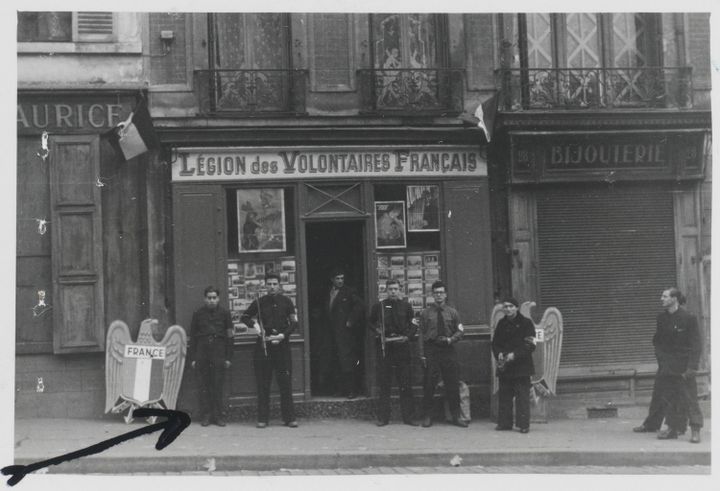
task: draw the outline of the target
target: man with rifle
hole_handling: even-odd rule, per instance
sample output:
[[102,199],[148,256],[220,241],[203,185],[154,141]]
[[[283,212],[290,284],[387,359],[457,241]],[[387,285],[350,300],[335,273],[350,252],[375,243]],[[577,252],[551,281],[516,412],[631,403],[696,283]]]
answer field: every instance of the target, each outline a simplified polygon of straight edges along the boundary
[[279,275],[269,272],[264,279],[268,294],[257,298],[240,318],[245,325],[253,327],[259,333],[254,352],[254,365],[258,396],[257,428],[266,428],[269,421],[269,411],[270,391],[273,369],[281,396],[281,414],[285,425],[295,429],[298,425],[295,418],[291,386],[291,369],[292,365],[289,338],[298,323],[295,308],[291,300],[280,293]]
[[378,417],[377,426],[384,426],[389,423],[390,415],[390,394],[393,370],[397,376],[400,395],[401,414],[404,424],[412,426],[418,426],[413,420],[413,411],[414,407],[411,382],[411,346],[410,341],[416,338],[418,321],[413,317],[413,310],[409,303],[400,297],[400,286],[397,280],[391,279],[386,282],[387,298],[375,304],[371,310],[369,327],[377,335],[379,347],[378,360],[378,384],[380,388],[380,395],[378,405]]

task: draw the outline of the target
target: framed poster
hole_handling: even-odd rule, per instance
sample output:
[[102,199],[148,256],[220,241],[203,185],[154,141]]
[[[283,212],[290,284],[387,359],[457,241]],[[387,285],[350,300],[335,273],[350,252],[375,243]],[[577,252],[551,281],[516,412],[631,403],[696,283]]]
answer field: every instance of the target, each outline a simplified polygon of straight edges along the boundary
[[406,189],[408,225],[407,228],[408,232],[422,232],[439,231],[439,188],[436,184],[426,186],[407,186]]
[[285,213],[284,204],[284,190],[280,188],[276,189],[264,189],[237,189],[238,235],[238,245],[240,253],[258,252],[273,252],[286,251]]
[[406,248],[405,217],[404,201],[377,201],[375,204],[375,226],[376,248],[380,249],[389,248]]

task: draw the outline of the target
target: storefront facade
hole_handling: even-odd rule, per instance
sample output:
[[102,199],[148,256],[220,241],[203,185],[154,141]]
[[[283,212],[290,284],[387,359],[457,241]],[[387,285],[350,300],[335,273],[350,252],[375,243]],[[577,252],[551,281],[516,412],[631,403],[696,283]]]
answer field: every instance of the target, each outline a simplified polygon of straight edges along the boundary
[[[230,404],[241,404],[256,397],[251,349],[256,339],[238,319],[253,300],[264,293],[264,274],[272,270],[280,274],[282,291],[296,304],[300,320],[298,331],[291,338],[293,357],[293,388],[296,398],[305,400],[328,394],[317,377],[319,359],[324,358],[324,305],[329,289],[332,269],[339,267],[345,270],[347,283],[356,289],[368,312],[372,303],[383,297],[386,279],[398,278],[409,301],[417,313],[431,302],[430,285],[439,278],[447,283],[451,298],[460,311],[468,334],[467,353],[475,352],[487,335],[487,320],[493,304],[490,246],[489,191],[485,153],[478,145],[375,145],[208,147],[175,148],[172,169],[174,276],[177,323],[189,322],[193,310],[202,302],[202,290],[208,285],[220,285],[235,322],[235,343]],[[362,394],[374,395],[376,342],[364,325],[358,327],[359,371]],[[487,385],[487,367],[479,372],[463,365],[463,379],[477,387]],[[416,360],[415,386],[421,385],[420,360]],[[256,220],[265,224],[257,233],[250,223]]]
[[[676,285],[688,296],[687,308],[698,316],[705,343],[705,354],[709,353],[708,306],[704,297],[702,237],[703,222],[702,193],[709,165],[709,122],[702,113],[690,116],[694,123],[681,128],[673,118],[666,118],[663,125],[649,119],[646,125],[614,125],[601,118],[593,122],[593,130],[570,122],[568,116],[553,118],[546,115],[544,128],[533,121],[508,117],[502,139],[505,145],[501,158],[507,162],[508,241],[510,245],[511,279],[515,296],[536,300],[538,316],[550,305],[562,310],[565,326],[559,376],[559,394],[618,400],[648,395],[657,366],[652,342],[661,291]],[[708,356],[703,357],[702,368],[707,371]]]

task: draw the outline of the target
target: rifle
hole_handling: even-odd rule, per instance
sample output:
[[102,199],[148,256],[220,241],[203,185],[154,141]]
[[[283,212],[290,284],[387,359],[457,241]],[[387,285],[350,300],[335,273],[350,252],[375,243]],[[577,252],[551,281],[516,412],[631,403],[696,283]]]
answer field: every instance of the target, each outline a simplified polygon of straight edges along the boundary
[[386,338],[385,334],[384,313],[384,306],[381,299],[379,303],[381,318],[381,331],[380,335],[381,347],[382,357],[385,358],[386,354]]
[[265,340],[265,333],[264,328],[261,317],[261,307],[259,302],[260,296],[258,292],[256,300],[258,308],[258,314],[257,312],[258,321],[260,328],[261,343],[263,349],[264,357],[267,358],[268,356],[267,348]]

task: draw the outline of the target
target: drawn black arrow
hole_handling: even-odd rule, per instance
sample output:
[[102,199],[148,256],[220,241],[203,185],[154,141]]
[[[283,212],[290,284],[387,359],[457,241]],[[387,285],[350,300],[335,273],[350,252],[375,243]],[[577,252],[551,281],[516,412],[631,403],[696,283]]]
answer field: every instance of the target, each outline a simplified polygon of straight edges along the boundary
[[28,474],[49,466],[102,452],[116,445],[143,435],[162,430],[155,447],[158,450],[162,450],[170,444],[190,425],[191,419],[188,414],[181,411],[151,408],[137,408],[132,415],[136,417],[146,417],[155,416],[168,419],[163,421],[134,430],[82,449],[42,461],[26,465],[12,465],[3,467],[0,471],[4,475],[11,475],[7,482],[8,486],[13,486],[19,482]]

